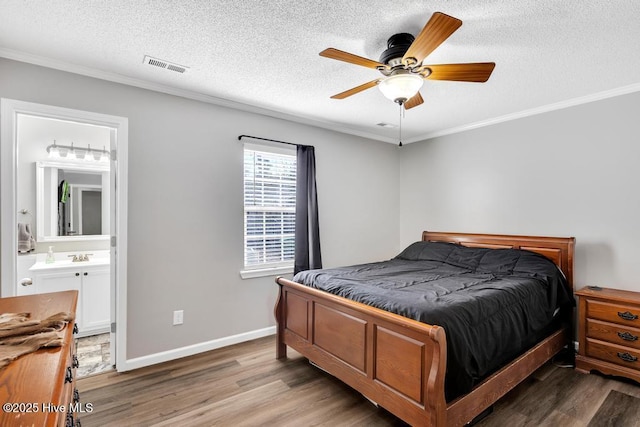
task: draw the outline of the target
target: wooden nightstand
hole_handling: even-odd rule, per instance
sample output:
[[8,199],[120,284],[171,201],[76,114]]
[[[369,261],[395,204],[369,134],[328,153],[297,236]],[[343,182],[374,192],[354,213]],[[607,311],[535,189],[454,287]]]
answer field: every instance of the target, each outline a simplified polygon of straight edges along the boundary
[[576,358],[576,369],[581,372],[588,373],[592,370],[597,370],[604,374],[622,376],[640,382],[640,293],[636,292],[594,287],[586,287],[574,293],[579,297],[579,323],[578,327],[579,341],[579,352]]

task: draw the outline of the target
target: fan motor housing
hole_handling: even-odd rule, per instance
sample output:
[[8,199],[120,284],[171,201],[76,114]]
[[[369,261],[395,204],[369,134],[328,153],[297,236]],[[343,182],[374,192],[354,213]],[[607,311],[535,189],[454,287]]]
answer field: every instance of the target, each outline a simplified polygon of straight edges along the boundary
[[414,36],[408,33],[399,33],[391,36],[387,42],[387,48],[381,55],[379,61],[381,63],[392,67],[401,64],[401,61],[396,61],[399,63],[390,63],[395,59],[401,59],[407,51],[415,39]]

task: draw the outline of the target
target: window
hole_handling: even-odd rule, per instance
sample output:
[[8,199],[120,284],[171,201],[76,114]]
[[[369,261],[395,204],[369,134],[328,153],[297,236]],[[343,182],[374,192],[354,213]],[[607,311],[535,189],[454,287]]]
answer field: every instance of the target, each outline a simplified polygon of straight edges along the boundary
[[244,150],[244,270],[268,269],[293,266],[294,256],[296,177],[296,158],[295,151],[246,144]]

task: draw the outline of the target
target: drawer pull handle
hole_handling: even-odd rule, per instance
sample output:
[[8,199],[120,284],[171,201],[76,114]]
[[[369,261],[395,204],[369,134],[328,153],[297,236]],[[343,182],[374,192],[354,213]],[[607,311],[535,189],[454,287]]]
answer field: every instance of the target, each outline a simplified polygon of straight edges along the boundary
[[78,403],[80,401],[80,397],[79,392],[76,387],[73,393],[73,401],[74,403]]
[[72,369],[71,367],[67,367],[65,378],[65,384],[67,383],[71,383],[73,380],[73,374]]
[[65,424],[65,427],[74,427],[75,425],[74,421],[73,416],[71,413],[67,413]]
[[76,355],[73,355],[72,367],[74,368],[78,368],[79,366],[79,361]]
[[638,340],[638,336],[632,334],[626,331],[624,332],[617,332],[618,336],[622,339],[628,341],[634,341]]
[[626,352],[624,353],[619,353],[618,351],[617,355],[619,358],[627,362],[635,362],[639,359],[638,358]]
[[78,334],[79,330],[78,328],[78,324],[76,323],[74,323],[73,330],[73,334]]
[[625,320],[633,321],[638,319],[638,315],[636,315],[628,311],[624,312],[617,312],[618,316]]

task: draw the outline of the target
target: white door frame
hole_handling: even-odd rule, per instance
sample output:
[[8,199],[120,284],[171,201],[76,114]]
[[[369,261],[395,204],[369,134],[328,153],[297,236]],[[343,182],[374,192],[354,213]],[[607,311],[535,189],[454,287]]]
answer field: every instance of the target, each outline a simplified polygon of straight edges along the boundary
[[0,209],[0,233],[2,237],[0,245],[0,297],[16,296],[17,276],[16,268],[17,258],[17,156],[18,152],[17,119],[21,114],[107,127],[111,129],[111,177],[110,181],[112,206],[111,225],[111,319],[119,326],[112,346],[116,369],[126,365],[127,277],[127,192],[128,118],[3,98],[0,101],[0,195],[2,202]]

